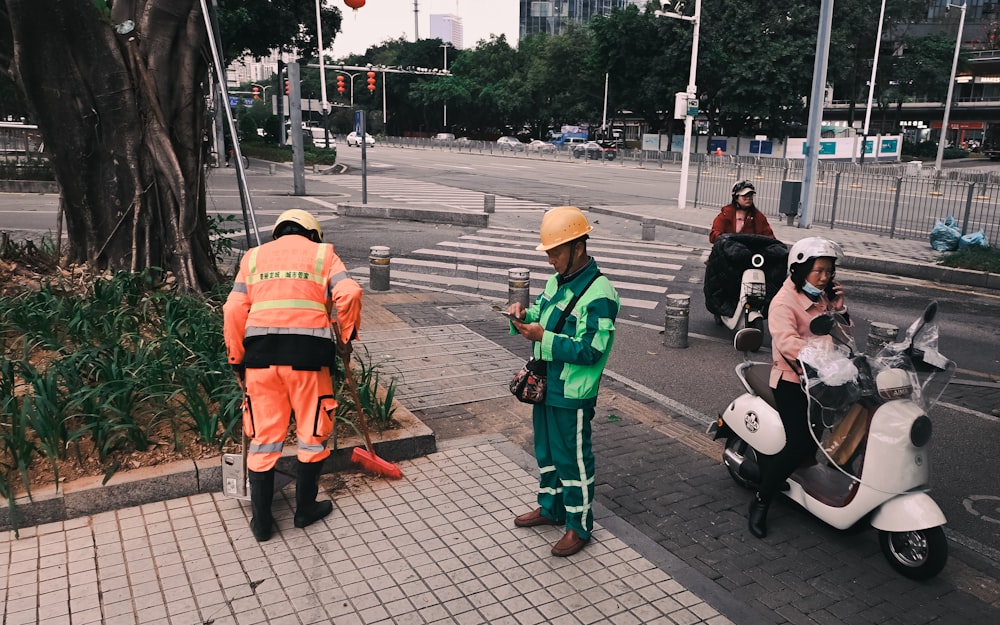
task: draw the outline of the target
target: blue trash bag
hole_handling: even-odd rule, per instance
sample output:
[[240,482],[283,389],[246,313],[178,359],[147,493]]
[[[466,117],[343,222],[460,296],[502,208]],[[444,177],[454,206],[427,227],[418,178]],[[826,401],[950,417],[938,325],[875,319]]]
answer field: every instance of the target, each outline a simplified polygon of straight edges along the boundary
[[955,218],[949,215],[944,221],[938,220],[935,225],[930,234],[930,243],[932,248],[937,251],[953,251],[958,249],[961,237],[961,232],[955,225]]
[[960,237],[958,248],[960,250],[970,247],[976,247],[989,248],[989,244],[985,237],[984,229],[981,229],[977,232],[968,234]]

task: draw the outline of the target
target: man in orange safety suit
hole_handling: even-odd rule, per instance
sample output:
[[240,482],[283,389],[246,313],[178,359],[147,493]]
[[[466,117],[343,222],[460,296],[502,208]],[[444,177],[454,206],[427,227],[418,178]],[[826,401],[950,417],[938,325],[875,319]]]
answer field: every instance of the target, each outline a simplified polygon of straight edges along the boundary
[[[247,458],[252,510],[251,529],[258,542],[271,538],[273,522],[271,507],[274,490],[274,473],[293,413],[295,417],[297,444],[297,466],[295,527],[304,528],[332,512],[332,501],[317,502],[318,482],[324,460],[330,455],[326,442],[332,431],[337,404],[334,397],[332,377],[338,352],[348,354],[360,324],[362,289],[350,276],[331,244],[324,244],[321,228],[314,215],[296,208],[282,213],[274,224],[271,241],[252,249],[243,257],[234,285],[224,306],[224,336],[230,364],[242,380],[246,394],[243,418],[243,429],[250,441]],[[339,324],[341,343],[334,346],[333,324]]]

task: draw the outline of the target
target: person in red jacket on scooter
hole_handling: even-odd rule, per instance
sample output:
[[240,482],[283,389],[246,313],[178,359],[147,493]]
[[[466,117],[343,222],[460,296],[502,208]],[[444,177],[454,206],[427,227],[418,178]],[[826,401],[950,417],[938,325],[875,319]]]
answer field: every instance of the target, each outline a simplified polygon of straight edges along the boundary
[[714,220],[709,238],[710,242],[714,244],[720,235],[730,233],[755,234],[775,238],[774,233],[765,215],[757,209],[754,203],[755,187],[751,182],[745,180],[736,183],[732,189],[732,199],[731,203],[723,207]]

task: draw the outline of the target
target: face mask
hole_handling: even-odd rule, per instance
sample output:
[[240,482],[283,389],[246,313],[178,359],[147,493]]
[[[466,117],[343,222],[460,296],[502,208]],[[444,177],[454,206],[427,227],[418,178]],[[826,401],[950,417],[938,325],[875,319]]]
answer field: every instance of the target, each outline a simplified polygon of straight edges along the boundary
[[807,281],[803,285],[803,290],[809,297],[815,301],[819,296],[822,292],[822,290]]

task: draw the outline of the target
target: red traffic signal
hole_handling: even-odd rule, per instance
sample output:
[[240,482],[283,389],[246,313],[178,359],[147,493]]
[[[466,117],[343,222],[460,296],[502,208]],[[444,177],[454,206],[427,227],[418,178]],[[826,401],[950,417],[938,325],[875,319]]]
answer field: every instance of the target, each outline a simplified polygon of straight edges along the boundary
[[367,87],[370,92],[374,92],[376,88],[376,80],[375,78],[376,74],[372,70],[367,73],[367,81],[368,85]]
[[256,99],[260,99],[260,87],[256,86],[255,85],[252,89],[252,91],[253,99],[258,100]]
[[285,91],[285,95],[289,95],[290,93],[290,84],[288,80],[285,80],[284,85]]
[[337,75],[337,92],[343,94],[345,91],[345,79],[343,75]]

